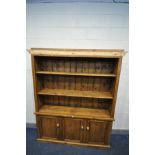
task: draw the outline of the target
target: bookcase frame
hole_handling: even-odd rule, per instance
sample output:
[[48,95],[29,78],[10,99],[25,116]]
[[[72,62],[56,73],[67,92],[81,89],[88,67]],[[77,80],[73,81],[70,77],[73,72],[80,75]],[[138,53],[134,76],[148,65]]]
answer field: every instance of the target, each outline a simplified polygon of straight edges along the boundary
[[38,48],[31,48],[30,50],[32,63],[33,81],[34,88],[35,108],[36,121],[38,132],[38,141],[43,141],[57,143],[92,147],[103,148],[110,148],[110,137],[114,118],[117,95],[122,62],[122,58],[125,54],[124,50],[114,49],[116,50],[75,49],[60,49]]

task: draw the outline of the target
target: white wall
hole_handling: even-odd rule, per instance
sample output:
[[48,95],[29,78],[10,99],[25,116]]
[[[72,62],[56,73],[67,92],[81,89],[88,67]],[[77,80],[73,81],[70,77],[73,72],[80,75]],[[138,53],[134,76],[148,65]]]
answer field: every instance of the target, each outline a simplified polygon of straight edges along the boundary
[[[124,49],[128,52],[128,4],[115,3],[49,3],[45,3],[43,4],[27,4],[27,48],[35,47],[39,47],[64,48],[84,48],[109,49]],[[129,127],[128,123],[129,123],[128,117],[129,113],[128,108],[129,101],[128,94],[129,83],[128,74],[128,54],[124,57],[123,62],[121,76],[118,94],[116,112],[114,125],[113,128],[118,129],[128,129]],[[26,56],[27,58],[27,102],[27,123],[35,123],[35,118],[33,114],[34,110],[33,84],[32,82],[31,63],[30,56],[27,52]]]

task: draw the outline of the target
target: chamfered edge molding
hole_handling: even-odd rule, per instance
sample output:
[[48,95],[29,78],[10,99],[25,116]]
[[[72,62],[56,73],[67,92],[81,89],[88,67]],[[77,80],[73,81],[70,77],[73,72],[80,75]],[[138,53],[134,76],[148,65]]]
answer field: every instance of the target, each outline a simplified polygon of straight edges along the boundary
[[126,52],[122,49],[72,49],[56,48],[30,48],[32,49],[27,49],[28,52],[33,55],[44,56],[56,56],[60,57],[58,56],[64,57],[62,56],[68,57],[66,56],[71,57],[86,57],[84,56],[91,57],[99,57],[103,58],[107,57],[111,58],[109,57],[122,57],[128,52]]

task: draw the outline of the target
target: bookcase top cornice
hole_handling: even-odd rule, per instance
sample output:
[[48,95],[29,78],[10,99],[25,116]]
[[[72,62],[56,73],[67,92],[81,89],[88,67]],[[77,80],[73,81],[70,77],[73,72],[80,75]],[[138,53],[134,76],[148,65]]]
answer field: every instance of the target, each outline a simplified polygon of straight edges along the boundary
[[87,57],[104,58],[117,58],[122,57],[127,53],[122,49],[69,49],[53,48],[32,48],[27,51],[31,52],[29,53],[35,56],[43,56],[60,57]]

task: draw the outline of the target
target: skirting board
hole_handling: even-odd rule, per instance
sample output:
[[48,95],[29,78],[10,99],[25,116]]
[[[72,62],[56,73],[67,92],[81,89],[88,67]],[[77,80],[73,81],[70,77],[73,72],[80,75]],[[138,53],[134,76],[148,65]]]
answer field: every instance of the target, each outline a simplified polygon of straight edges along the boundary
[[[113,129],[112,132],[113,136],[114,134],[121,135],[129,135],[129,130],[119,129]],[[32,123],[26,123],[26,128],[36,128],[36,124]]]

